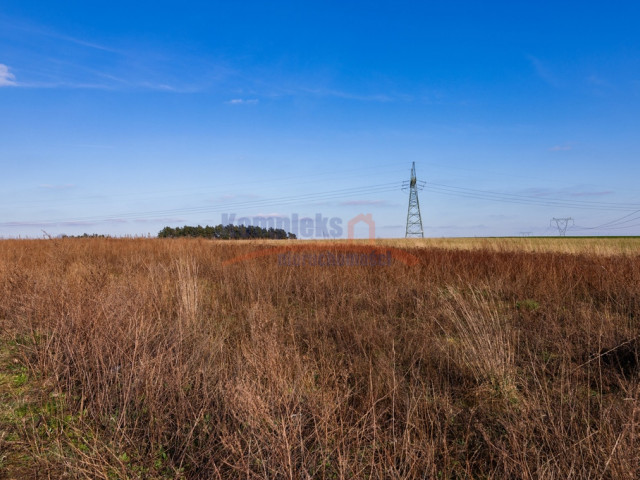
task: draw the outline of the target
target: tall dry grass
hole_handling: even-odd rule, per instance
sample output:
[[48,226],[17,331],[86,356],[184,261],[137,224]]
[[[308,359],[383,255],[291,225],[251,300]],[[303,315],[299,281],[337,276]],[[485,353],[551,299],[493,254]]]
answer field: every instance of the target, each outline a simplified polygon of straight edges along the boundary
[[640,237],[519,237],[473,238],[469,237],[451,238],[399,239],[382,239],[377,242],[409,249],[420,248],[437,248],[467,250],[484,250],[496,252],[503,252],[560,253],[580,254],[604,256],[612,256],[623,255],[638,256],[640,252]]
[[[69,239],[0,242],[0,315],[3,337],[16,340],[32,375],[42,379],[47,408],[23,419],[24,437],[40,471],[87,478],[635,478],[640,474],[638,340],[640,329],[640,264],[637,256],[626,254],[535,252],[489,249],[411,248],[419,263],[412,266],[397,262],[387,267],[295,267],[278,265],[276,256],[257,256],[239,264],[227,261],[260,248],[262,244],[180,240]],[[342,247],[324,243],[322,250]]]

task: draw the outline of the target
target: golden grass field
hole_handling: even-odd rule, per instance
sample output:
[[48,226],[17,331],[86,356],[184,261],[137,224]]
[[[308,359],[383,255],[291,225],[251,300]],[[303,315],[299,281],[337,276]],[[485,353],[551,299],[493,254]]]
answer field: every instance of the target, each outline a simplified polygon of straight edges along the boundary
[[[67,239],[0,241],[0,478],[297,478],[456,479],[478,478],[615,479],[640,477],[640,375],[638,364],[640,325],[640,240],[636,238],[513,238],[509,239],[441,239],[340,242],[274,241],[212,241],[200,239]],[[394,253],[391,266],[295,266],[278,264],[278,252],[322,252],[335,254],[373,248]]]
[[463,250],[484,250],[500,252],[525,252],[534,253],[538,252],[549,253],[591,254],[601,256],[624,255],[640,256],[640,237],[507,237],[485,238],[459,237],[455,238],[394,239],[384,239],[368,240],[364,239],[346,240],[235,240],[237,244],[256,246],[267,246],[280,247],[288,245],[310,244],[317,248],[323,246],[350,245],[373,245],[377,247],[395,247],[408,250],[429,248]]

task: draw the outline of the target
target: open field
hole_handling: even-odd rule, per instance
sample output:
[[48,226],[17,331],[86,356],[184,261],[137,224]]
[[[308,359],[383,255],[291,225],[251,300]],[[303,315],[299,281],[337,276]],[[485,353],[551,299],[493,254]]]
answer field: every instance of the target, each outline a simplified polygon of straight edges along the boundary
[[640,474],[640,373],[638,369],[640,322],[640,241],[636,238],[590,239],[518,238],[510,239],[440,239],[380,241],[375,246],[394,251],[394,263],[383,266],[294,266],[278,264],[277,254],[255,255],[265,248],[317,250],[339,254],[351,245],[344,242],[80,239],[0,241],[0,477],[67,476],[71,478],[444,478],[637,478]]
[[640,236],[616,237],[550,237],[497,237],[493,238],[481,237],[476,238],[468,237],[446,238],[402,239],[377,239],[373,242],[365,239],[349,240],[299,240],[293,241],[271,240],[235,240],[239,245],[280,247],[284,245],[312,245],[316,248],[325,246],[348,245],[374,245],[378,247],[391,247],[404,249],[410,251],[414,249],[483,250],[498,252],[561,253],[597,255],[602,256],[623,255],[640,256]]
[[468,250],[485,250],[501,252],[507,251],[514,252],[548,252],[580,254],[609,255],[640,255],[640,237],[498,237],[494,238],[443,238],[384,240],[380,242],[405,248],[446,248]]

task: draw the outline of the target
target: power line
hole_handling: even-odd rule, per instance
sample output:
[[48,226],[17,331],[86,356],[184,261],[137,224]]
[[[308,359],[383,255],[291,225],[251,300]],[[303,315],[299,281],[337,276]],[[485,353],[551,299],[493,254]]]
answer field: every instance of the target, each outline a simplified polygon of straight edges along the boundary
[[[136,220],[167,217],[192,214],[207,214],[219,212],[233,213],[232,209],[253,209],[295,204],[337,200],[345,198],[391,192],[397,189],[399,181],[379,184],[320,192],[298,194],[272,198],[268,198],[177,208],[170,208],[102,215],[91,215],[68,218],[49,219],[45,221],[17,222],[7,222],[0,224],[4,226],[22,226],[26,223],[42,225],[51,225],[60,223],[87,222],[115,220]],[[462,187],[430,182],[425,185],[433,193],[444,195],[509,204],[608,211],[633,211],[615,219],[594,227],[574,227],[583,230],[630,228],[638,226],[635,222],[640,221],[640,204],[635,203],[606,202],[582,200],[570,200],[554,197],[543,197]],[[307,182],[296,182],[296,184],[317,182],[317,177],[337,175],[340,171],[334,171],[313,173],[314,179]],[[397,165],[397,163],[372,166],[370,170],[389,170],[387,165]],[[309,177],[305,176],[278,177],[281,180]],[[359,171],[362,169],[346,169],[341,172]],[[416,192],[415,205],[418,205]],[[418,183],[424,186],[424,181]],[[172,190],[178,192],[183,190]]]
[[[296,179],[295,185],[301,185],[317,183],[320,178],[324,181],[330,180],[333,176],[338,179],[355,178],[361,178],[367,176],[373,176],[392,171],[397,171],[398,162],[388,163],[368,166],[364,169],[358,168],[324,171],[288,176],[278,176],[274,178],[242,181],[242,185],[261,184],[277,185],[278,183],[289,182]],[[184,189],[173,189],[145,191],[139,191],[123,193],[109,194],[108,199],[129,198],[149,200],[160,194],[163,200],[170,198],[190,197],[202,193],[210,193],[215,186],[207,186],[198,188]],[[28,207],[35,205],[42,204],[42,200],[22,200],[17,203],[13,199],[18,196],[17,192],[9,192],[5,194],[8,198],[3,204],[10,205],[14,208]],[[93,203],[104,202],[104,198],[97,194],[79,195],[64,199],[76,202],[69,204],[55,204],[59,207],[75,206],[79,200],[93,200]],[[231,193],[236,190],[218,191],[218,194]],[[228,186],[230,182],[224,182],[224,187]],[[180,192],[189,192],[185,195],[181,195]],[[307,179],[307,181],[298,181],[301,179]],[[178,195],[168,195],[176,192]],[[351,172],[355,173],[345,175]]]
[[[620,225],[635,221],[640,220],[640,217],[634,217],[633,216],[640,213],[640,210],[636,210],[636,211],[605,223],[594,227],[576,227],[583,230],[605,229],[624,228],[628,227],[620,227]],[[632,217],[626,220],[620,221],[628,217]]]
[[[128,219],[137,219],[145,217],[164,217],[172,215],[203,213],[230,212],[231,209],[244,208],[260,208],[292,204],[303,202],[313,202],[331,200],[349,197],[396,191],[400,185],[399,181],[390,183],[359,187],[323,192],[286,196],[270,199],[236,202],[219,205],[199,207],[191,207],[141,212],[132,212],[99,216],[92,216],[69,218],[50,219],[46,221],[39,222],[35,221],[29,223],[49,225],[60,223],[107,220]],[[6,226],[23,226],[18,222],[10,222],[2,224]]]
[[598,202],[592,201],[567,200],[555,198],[542,199],[534,196],[505,193],[439,184],[429,182],[426,186],[430,191],[446,195],[494,201],[504,203],[561,207],[566,207],[593,210],[608,210],[610,211],[619,210],[623,211],[637,208],[639,204],[629,203]]

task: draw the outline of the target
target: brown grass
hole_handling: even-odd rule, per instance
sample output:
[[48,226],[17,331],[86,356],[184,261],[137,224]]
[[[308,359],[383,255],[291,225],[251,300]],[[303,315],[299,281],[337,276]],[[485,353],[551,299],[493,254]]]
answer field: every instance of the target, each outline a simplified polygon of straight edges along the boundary
[[[638,357],[640,326],[640,259],[629,246],[600,245],[583,249],[531,248],[533,239],[499,248],[486,243],[470,248],[444,244],[381,243],[409,250],[419,263],[372,267],[278,266],[276,256],[255,256],[235,264],[230,260],[273,245],[265,242],[215,242],[202,240],[110,239],[0,241],[0,326],[3,340],[15,346],[31,377],[42,386],[40,403],[18,413],[11,427],[20,438],[8,443],[30,457],[34,471],[75,478],[558,478],[639,478],[640,422]],[[339,251],[342,244],[322,242],[317,248]]]
[[389,239],[379,240],[380,243],[409,249],[418,248],[438,248],[468,250],[485,250],[497,252],[564,253],[606,256],[628,255],[635,256],[640,255],[640,237],[500,237],[496,238],[436,238],[414,239]]

